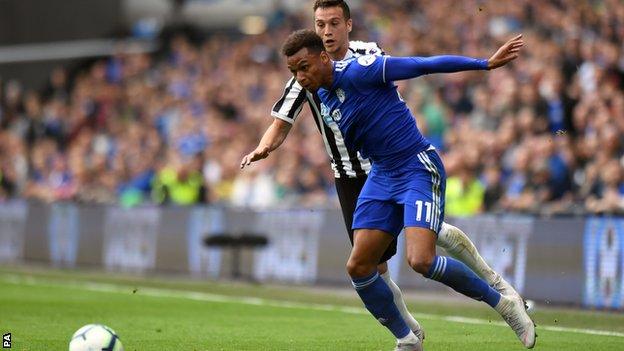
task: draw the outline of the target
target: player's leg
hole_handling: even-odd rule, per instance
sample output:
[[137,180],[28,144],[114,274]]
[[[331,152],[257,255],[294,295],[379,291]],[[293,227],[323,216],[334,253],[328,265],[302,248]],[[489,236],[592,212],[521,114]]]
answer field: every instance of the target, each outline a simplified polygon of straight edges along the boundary
[[391,242],[381,258],[378,267],[378,271],[393,293],[395,303],[404,319],[410,327],[411,330],[417,335],[419,339],[424,340],[425,336],[424,330],[416,319],[412,315],[409,311],[404,300],[403,295],[399,287],[392,279],[388,267],[387,261],[391,259],[397,253],[398,236],[402,229],[403,224],[397,222],[396,228],[392,231],[396,238]]
[[[487,282],[491,286],[503,295],[510,296],[524,303],[520,296],[511,285],[507,282],[485,262],[472,242],[465,233],[458,228],[443,222],[443,216],[439,219],[442,224],[438,233],[437,244],[446,250],[449,255],[465,264]],[[443,210],[444,204],[445,171],[441,160],[438,154],[433,149],[419,154],[419,158],[425,169],[427,169],[439,183],[438,195],[442,198],[437,201]]]
[[405,183],[402,187],[405,191],[401,199],[404,206],[404,218],[407,259],[411,267],[417,272],[428,278],[436,280],[471,298],[484,301],[494,308],[502,298],[500,294],[493,289],[464,264],[452,258],[436,255],[436,248],[437,234],[440,230],[444,218],[445,170],[439,157],[434,150],[422,151],[417,156],[419,162],[416,169],[412,174],[408,174],[401,181]]
[[353,285],[367,308],[376,319],[392,332],[397,339],[398,344],[417,351],[422,349],[422,342],[411,329],[402,316],[394,301],[394,295],[383,278],[379,275],[378,268],[379,261],[387,247],[400,232],[403,220],[402,206],[381,200],[385,195],[382,189],[377,188],[376,178],[369,178],[361,194],[354,216],[353,224],[354,234],[354,246],[347,264],[347,270],[352,279]]
[[408,262],[413,269],[427,278],[438,281],[450,287],[456,291],[475,300],[483,301],[495,309],[514,331],[522,343],[528,348],[532,348],[535,343],[535,331],[533,322],[527,314],[523,304],[518,304],[515,299],[502,295],[491,287],[473,271],[463,263],[450,257],[436,255],[435,249],[436,235],[434,231],[429,228],[415,227],[407,227],[405,231],[407,256]]
[[382,230],[368,229],[357,229],[354,235],[354,245],[347,263],[347,271],[351,278],[354,287],[369,312],[396,337],[399,343],[406,343],[414,345],[414,350],[421,350],[421,341],[411,330],[401,315],[394,301],[392,292],[377,270],[377,264],[381,256],[394,237]]
[[[417,320],[411,314],[408,310],[401,291],[397,284],[391,278],[387,263],[390,258],[396,254],[397,246],[397,238],[393,239],[379,261],[378,272],[392,292],[394,301],[402,316],[409,326],[412,331],[422,340],[424,339],[424,332]],[[352,227],[353,219],[358,197],[365,183],[367,177],[361,177],[353,178],[344,177],[340,178],[336,178],[336,188],[343,216],[350,242],[353,246],[353,231]]]
[[533,348],[535,341],[535,332],[534,325],[527,313],[522,302],[516,299],[502,295],[492,288],[489,284],[463,263],[450,257],[436,255],[435,248],[438,234],[441,229],[444,217],[445,172],[440,158],[434,150],[428,150],[417,155],[421,166],[409,179],[407,190],[403,199],[407,258],[410,265],[413,269],[427,278],[438,281],[471,298],[485,302],[496,310],[506,321],[526,347]]
[[484,280],[479,277],[463,263],[450,257],[440,256],[436,255],[435,244],[437,239],[434,231],[428,228],[418,227],[405,227],[407,258],[409,265],[417,272],[430,279],[436,280],[473,299],[486,302],[492,307],[496,307],[500,300],[501,296],[498,292],[489,286]]
[[488,265],[479,253],[476,247],[465,233],[460,229],[443,221],[437,240],[437,245],[443,248],[449,255],[465,264],[476,273],[501,294],[521,299],[516,290],[499,274]]
[[[392,292],[395,304],[399,310],[403,318],[417,337],[421,340],[424,340],[425,336],[424,330],[416,319],[412,315],[409,311],[404,300],[402,293],[399,287],[391,278],[390,273],[387,268],[387,262],[384,262],[378,265],[378,271]],[[394,243],[396,246],[396,239]],[[396,252],[396,247],[394,251]],[[392,243],[389,245],[392,246]]]
[[493,289],[482,279],[463,263],[450,257],[437,256],[435,248],[444,217],[445,172],[442,162],[435,150],[429,150],[418,153],[419,169],[406,179],[407,185],[404,200],[404,219],[406,239],[407,257],[409,263],[412,268],[427,278],[437,280],[459,292],[471,298],[484,301],[492,307],[496,307],[502,296]]

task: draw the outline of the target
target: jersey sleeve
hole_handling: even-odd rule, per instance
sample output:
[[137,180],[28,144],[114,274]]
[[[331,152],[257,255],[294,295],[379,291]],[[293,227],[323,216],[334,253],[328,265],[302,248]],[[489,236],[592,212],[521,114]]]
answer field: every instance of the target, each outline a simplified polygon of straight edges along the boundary
[[348,76],[356,88],[369,88],[371,87],[387,85],[385,78],[385,63],[387,56],[366,55],[358,58],[352,63],[352,67],[350,67]]
[[450,55],[440,55],[442,56],[422,57],[388,57],[384,62],[383,78],[384,82],[415,78],[423,75],[435,73],[449,73],[473,70],[486,70],[488,66],[488,59],[480,59],[462,56]]
[[298,83],[293,76],[286,84],[282,96],[273,106],[271,114],[274,118],[278,118],[287,122],[293,124],[300,113],[306,100],[306,90]]

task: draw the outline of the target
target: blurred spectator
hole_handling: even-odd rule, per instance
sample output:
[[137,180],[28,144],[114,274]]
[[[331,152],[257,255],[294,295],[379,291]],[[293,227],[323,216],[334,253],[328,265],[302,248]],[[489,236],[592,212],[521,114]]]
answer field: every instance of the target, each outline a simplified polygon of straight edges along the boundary
[[455,164],[450,165],[446,187],[446,197],[445,212],[448,216],[455,217],[464,217],[476,215],[482,211],[484,199],[485,188],[476,175],[476,169],[479,155],[475,153],[475,149],[471,149],[454,160]]
[[[271,120],[270,109],[290,76],[279,53],[280,41],[293,29],[309,26],[310,8],[294,15],[277,6],[267,33],[247,36],[210,35],[197,46],[182,36],[173,37],[164,56],[118,53],[70,76],[62,66],[50,71],[48,88],[41,93],[24,90],[19,81],[0,81],[0,198],[21,197],[46,201],[67,200],[138,205],[150,202],[188,205],[205,202],[259,207],[276,206],[335,206],[337,197],[331,187],[332,175],[318,131],[306,108],[283,146],[264,161],[240,173],[237,162],[255,143]],[[622,169],[624,150],[624,1],[598,0],[593,2],[524,0],[513,2],[495,2],[442,0],[402,1],[364,1],[361,9],[352,11],[356,22],[353,39],[375,41],[390,55],[462,54],[482,58],[513,34],[523,32],[527,45],[520,58],[507,67],[485,74],[478,72],[430,76],[399,83],[399,91],[418,118],[419,126],[445,159],[449,178],[447,186],[447,214],[452,215],[473,214],[482,211],[513,211],[548,214],[590,213],[615,213],[622,210]]]
[[483,196],[483,210],[486,212],[490,212],[497,211],[498,209],[500,199],[503,197],[504,191],[504,187],[502,181],[502,173],[499,167],[493,165],[489,165],[483,173],[484,183],[485,188]]
[[[189,159],[178,160],[170,156],[170,163],[168,164],[159,171],[153,181],[153,191],[152,195],[155,202],[160,204],[189,205],[196,204],[204,201],[205,188],[203,182],[203,178],[201,174],[201,157],[196,157]],[[141,202],[143,198],[135,199],[133,197],[139,197],[140,190],[135,188],[134,190],[128,193],[128,205],[134,205]]]
[[589,212],[599,214],[620,214],[624,213],[624,183],[622,165],[616,160],[610,160],[601,172],[599,176],[593,183],[591,187],[591,192],[589,196],[586,200],[586,207]]

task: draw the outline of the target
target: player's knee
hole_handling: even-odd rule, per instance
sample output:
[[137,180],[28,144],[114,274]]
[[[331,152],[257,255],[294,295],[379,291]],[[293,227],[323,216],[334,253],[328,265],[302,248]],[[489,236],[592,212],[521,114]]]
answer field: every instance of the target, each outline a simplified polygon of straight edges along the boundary
[[407,260],[408,258],[408,263],[413,270],[423,275],[425,275],[429,272],[430,268],[434,261],[434,257],[427,255],[408,255]]
[[355,258],[350,258],[347,263],[346,269],[350,277],[365,277],[373,273],[378,267],[374,264],[369,264],[360,260],[354,259]]
[[379,273],[380,274],[386,274],[384,273],[388,272],[388,266],[387,262],[384,262],[377,265],[377,270]]

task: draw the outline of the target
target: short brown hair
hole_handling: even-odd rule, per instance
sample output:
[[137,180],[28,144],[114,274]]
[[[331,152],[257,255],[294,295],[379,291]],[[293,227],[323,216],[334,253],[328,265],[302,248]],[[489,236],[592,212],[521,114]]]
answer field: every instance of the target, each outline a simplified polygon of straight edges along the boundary
[[316,0],[313,6],[313,10],[315,11],[319,8],[341,7],[343,11],[343,15],[345,19],[345,20],[349,20],[351,18],[349,6],[347,4],[344,0]]
[[319,53],[324,50],[323,40],[312,30],[307,29],[303,29],[294,32],[289,35],[282,47],[282,54],[288,57],[292,56],[302,49],[305,48],[314,53]]

